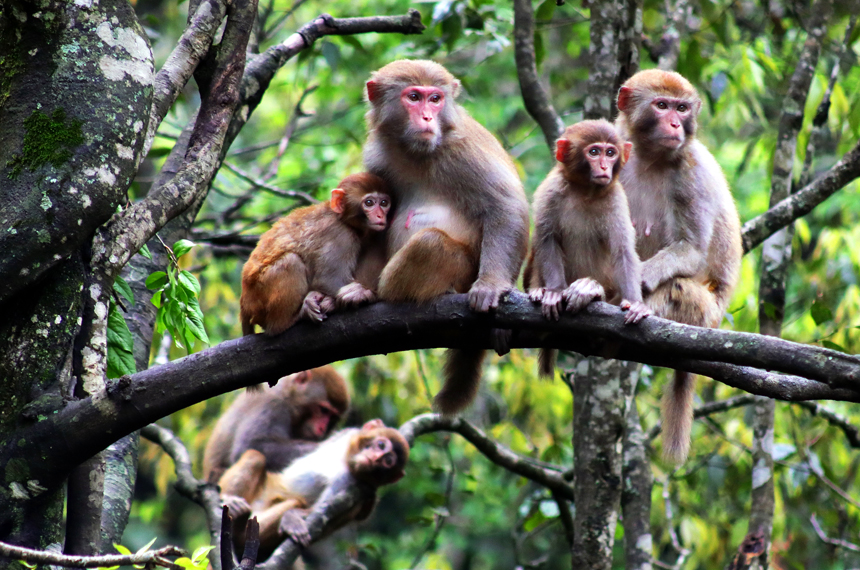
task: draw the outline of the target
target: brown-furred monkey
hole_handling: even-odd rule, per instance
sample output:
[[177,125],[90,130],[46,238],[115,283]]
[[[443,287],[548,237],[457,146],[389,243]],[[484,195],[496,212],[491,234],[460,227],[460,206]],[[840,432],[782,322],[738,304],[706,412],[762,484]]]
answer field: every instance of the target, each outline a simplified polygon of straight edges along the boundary
[[316,450],[294,462],[284,470],[273,470],[264,456],[255,450],[247,450],[235,465],[225,472],[219,483],[224,503],[228,505],[233,516],[237,550],[241,551],[245,526],[248,516],[256,516],[260,526],[260,558],[266,557],[288,536],[301,546],[307,546],[311,541],[304,517],[317,502],[337,493],[344,486],[356,480],[374,491],[368,499],[351,512],[333,522],[327,530],[332,531],[354,520],[363,520],[370,515],[375,505],[377,488],[398,481],[404,474],[404,469],[409,453],[409,445],[397,429],[384,426],[382,420],[375,419],[366,423],[360,428],[348,428],[338,432],[318,446]]
[[363,244],[370,244],[373,234],[386,230],[390,199],[385,181],[369,172],[345,177],[332,192],[330,200],[324,203],[297,209],[279,221],[262,236],[243,269],[240,311],[243,335],[253,334],[255,325],[260,325],[269,336],[282,332],[303,318],[321,322],[336,307],[351,306],[375,300],[375,293],[355,280],[355,272]]
[[247,391],[240,395],[219,419],[206,446],[203,464],[203,479],[213,483],[249,449],[261,452],[272,470],[283,469],[296,459],[315,449],[319,442],[328,436],[349,407],[350,399],[344,378],[329,365],[284,377],[273,387],[265,387],[258,391]]
[[[631,158],[620,175],[628,199],[637,239],[637,251],[642,261],[642,287],[645,301],[658,316],[689,324],[708,327],[719,326],[738,280],[742,253],[739,218],[723,172],[711,153],[695,138],[701,101],[693,85],[677,73],[658,70],[640,71],[621,86],[618,96],[619,116],[615,124],[619,132],[634,143]],[[681,463],[689,452],[694,386],[694,376],[677,370],[674,380],[663,400],[663,454],[670,460]]]
[[[513,161],[492,134],[468,115],[455,101],[461,89],[459,81],[438,63],[424,60],[401,60],[390,63],[373,73],[366,86],[370,108],[367,114],[368,136],[364,151],[365,167],[388,181],[395,204],[387,240],[390,259],[380,276],[379,297],[384,300],[425,302],[448,292],[467,292],[471,309],[485,313],[497,307],[501,296],[513,288],[528,246],[528,204]],[[478,388],[484,351],[457,350],[448,352],[444,386],[435,399],[435,407],[444,414],[454,414],[473,401]],[[504,350],[503,334],[496,334],[497,350]]]
[[[525,274],[525,282],[531,301],[542,303],[542,313],[547,319],[558,320],[561,309],[576,313],[595,300],[609,301],[627,311],[625,323],[637,323],[652,312],[642,301],[640,262],[635,250],[635,237],[626,197],[617,178],[630,153],[631,143],[622,141],[610,122],[603,120],[588,120],[568,127],[556,144],[556,165],[534,193],[535,230]],[[554,372],[557,350],[541,348],[539,371],[542,376],[551,377]]]

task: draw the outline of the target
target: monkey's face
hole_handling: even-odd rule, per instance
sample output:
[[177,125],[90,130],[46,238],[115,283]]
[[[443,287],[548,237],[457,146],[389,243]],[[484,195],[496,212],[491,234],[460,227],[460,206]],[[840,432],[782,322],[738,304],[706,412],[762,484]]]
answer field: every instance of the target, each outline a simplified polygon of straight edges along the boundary
[[620,154],[618,149],[614,144],[606,142],[596,142],[586,146],[583,150],[585,162],[588,166],[590,179],[593,184],[600,186],[605,186],[610,184],[617,170],[616,165],[619,165]]
[[658,96],[651,99],[649,110],[654,118],[655,125],[652,138],[655,143],[669,150],[676,150],[683,146],[687,139],[695,135],[695,120],[693,103],[683,98]]
[[390,197],[383,193],[373,192],[365,195],[362,200],[361,204],[361,208],[367,220],[367,226],[369,230],[376,232],[385,230],[387,226],[387,218],[391,203]]
[[413,85],[405,87],[401,92],[400,101],[408,117],[405,127],[406,140],[417,150],[422,149],[426,152],[432,152],[442,141],[442,117],[446,103],[446,96],[444,90],[436,86]]
[[330,404],[326,401],[320,401],[306,406],[304,410],[305,414],[301,422],[299,430],[299,438],[307,440],[318,441],[324,439],[332,427],[338,422],[340,415],[338,411]]

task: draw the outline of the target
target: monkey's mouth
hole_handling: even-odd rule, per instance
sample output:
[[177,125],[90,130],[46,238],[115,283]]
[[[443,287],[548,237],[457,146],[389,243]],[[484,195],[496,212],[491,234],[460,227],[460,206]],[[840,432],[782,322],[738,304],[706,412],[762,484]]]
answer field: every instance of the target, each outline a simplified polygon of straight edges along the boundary
[[593,181],[596,183],[606,184],[607,183],[611,180],[611,176],[607,174],[600,174],[602,175],[597,175],[593,177]]
[[370,229],[374,231],[382,231],[386,229],[387,225],[387,223],[376,223],[372,224],[369,224]]

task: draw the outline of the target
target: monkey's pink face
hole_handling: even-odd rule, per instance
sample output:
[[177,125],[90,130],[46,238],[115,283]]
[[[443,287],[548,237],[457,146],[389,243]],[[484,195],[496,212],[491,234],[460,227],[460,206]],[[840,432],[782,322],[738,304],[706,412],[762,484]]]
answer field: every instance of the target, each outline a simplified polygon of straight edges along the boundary
[[300,431],[303,439],[318,441],[323,439],[328,432],[329,428],[337,422],[340,416],[339,412],[327,402],[323,401],[315,405],[310,408],[311,414],[303,423]]
[[392,469],[397,464],[397,457],[392,444],[389,438],[382,436],[376,436],[365,444],[356,460],[358,463],[363,464],[368,468],[372,466],[383,469]]
[[407,87],[401,91],[401,102],[408,113],[410,130],[412,134],[429,141],[437,138],[441,134],[440,117],[445,105],[445,96],[443,90],[435,86],[416,86]]
[[604,186],[610,183],[612,179],[615,166],[620,157],[619,151],[615,145],[607,142],[600,142],[587,145],[583,151],[586,159],[590,167],[590,177],[592,182],[598,185]]
[[655,130],[655,142],[668,149],[675,150],[681,147],[686,140],[687,136],[692,134],[692,106],[687,100],[668,97],[655,97],[651,102],[651,109],[657,121],[657,126]]
[[387,225],[387,218],[391,203],[388,195],[383,193],[371,193],[365,195],[362,200],[362,209],[368,221],[368,228],[372,231],[382,231],[386,229]]

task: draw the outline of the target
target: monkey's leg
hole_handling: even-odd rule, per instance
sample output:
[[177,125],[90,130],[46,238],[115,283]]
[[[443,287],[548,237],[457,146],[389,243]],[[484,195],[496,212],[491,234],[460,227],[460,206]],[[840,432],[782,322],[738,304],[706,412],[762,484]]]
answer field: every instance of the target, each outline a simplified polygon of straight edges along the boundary
[[302,307],[298,315],[298,319],[305,319],[313,321],[320,322],[327,318],[327,314],[334,309],[335,303],[334,298],[317,291],[310,291],[305,297],[302,303]]
[[280,529],[281,520],[286,512],[301,506],[300,502],[293,499],[287,499],[275,503],[260,513],[256,513],[257,519],[260,526],[260,551],[266,553],[266,557],[280,544],[285,536]]
[[295,324],[299,317],[299,313],[308,290],[308,273],[305,264],[298,255],[291,253],[283,256],[269,267],[260,280],[259,289],[267,293],[266,302],[265,330],[268,335],[278,334]]
[[266,460],[262,453],[253,449],[249,449],[241,455],[237,462],[224,472],[218,483],[220,488],[223,503],[229,507],[229,513],[233,520],[234,547],[240,552],[244,544],[245,527],[251,511],[250,503],[261,493],[266,477]]
[[413,235],[401,249],[397,251],[384,268],[380,278],[379,296],[382,300],[399,302],[406,301],[425,302],[448,292],[466,292],[477,275],[477,266],[468,245],[453,239],[444,231],[434,228],[426,228]]

